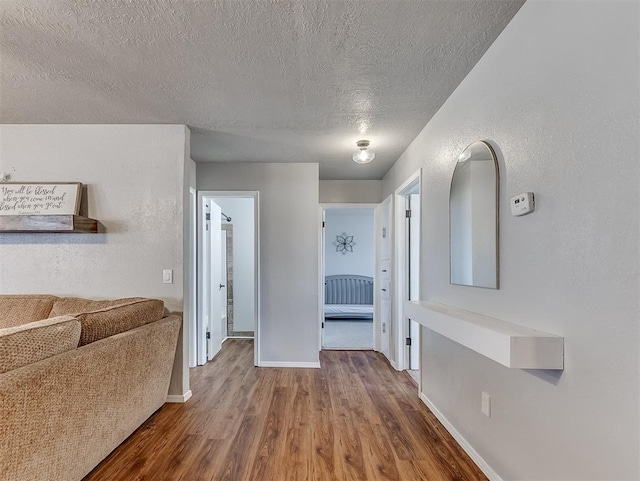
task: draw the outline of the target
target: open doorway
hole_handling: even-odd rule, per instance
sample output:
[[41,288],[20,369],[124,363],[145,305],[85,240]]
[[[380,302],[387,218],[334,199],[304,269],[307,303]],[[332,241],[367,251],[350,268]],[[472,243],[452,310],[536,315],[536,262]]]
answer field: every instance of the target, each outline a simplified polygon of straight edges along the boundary
[[211,360],[220,350],[224,341],[230,338],[255,338],[253,358],[257,359],[258,313],[259,284],[258,279],[258,192],[229,192],[207,191],[198,193],[197,239],[198,245],[197,269],[198,273],[198,311],[195,321],[191,359],[195,359],[197,365],[202,365]]
[[322,343],[322,349],[374,349],[374,283],[375,267],[374,206],[353,206],[327,207],[323,208],[323,223],[324,227],[323,252],[324,292]]
[[419,385],[420,381],[420,324],[404,315],[404,302],[408,300],[419,300],[420,296],[420,208],[421,204],[420,187],[420,171],[418,171],[396,190],[396,264],[398,268],[396,272],[396,280],[398,288],[396,292],[397,319],[399,320],[397,327],[398,337],[398,353],[397,360],[399,369],[407,371]]

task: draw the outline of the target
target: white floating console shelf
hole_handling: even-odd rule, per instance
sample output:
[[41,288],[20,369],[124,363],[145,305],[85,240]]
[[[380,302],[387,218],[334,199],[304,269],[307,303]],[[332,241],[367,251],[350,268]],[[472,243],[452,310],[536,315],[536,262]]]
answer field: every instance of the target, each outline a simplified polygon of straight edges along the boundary
[[428,301],[406,301],[404,305],[405,316],[438,333],[509,368],[564,370],[564,338],[504,321],[488,317],[460,309]]

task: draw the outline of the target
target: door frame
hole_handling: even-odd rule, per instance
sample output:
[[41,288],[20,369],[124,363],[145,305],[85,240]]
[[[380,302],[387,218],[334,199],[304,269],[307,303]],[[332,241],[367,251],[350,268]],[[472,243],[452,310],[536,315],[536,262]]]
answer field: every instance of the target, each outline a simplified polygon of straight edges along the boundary
[[187,317],[189,325],[189,367],[197,367],[197,355],[196,351],[197,333],[198,297],[198,253],[197,214],[198,210],[197,203],[198,196],[195,188],[189,187],[189,232],[188,239],[189,245],[188,262],[189,267],[188,271],[189,283],[189,301],[186,305],[185,314]]
[[374,349],[384,354],[395,369],[395,362],[393,358],[394,346],[393,320],[392,322],[394,301],[393,290],[393,271],[394,267],[393,262],[394,253],[393,249],[394,239],[394,196],[390,194],[381,202],[377,204],[376,213],[374,219],[376,258],[376,273],[374,282],[378,285],[378,294],[383,287],[384,280],[382,274],[382,263],[383,259],[382,246],[382,229],[383,225],[381,221],[382,209],[387,209],[387,236],[389,247],[388,259],[390,264],[388,268],[391,271],[388,278],[389,286],[389,306],[390,311],[387,328],[387,336],[388,342],[386,346],[383,346],[382,339],[382,295],[374,296],[375,308],[375,314],[379,321],[379,328],[377,342],[374,342]]
[[[202,202],[204,198],[218,198],[222,197],[231,198],[253,198],[254,202],[254,257],[255,261],[254,266],[254,366],[258,366],[260,355],[260,327],[261,323],[260,312],[260,301],[261,297],[260,284],[260,199],[259,191],[228,191],[198,190],[198,209],[197,219],[202,219]],[[205,293],[202,292],[203,269],[198,260],[197,267],[197,272],[198,286],[197,290],[198,300],[197,304],[198,308],[197,320],[197,324],[201,326],[202,320],[202,297]],[[202,222],[198,221],[197,226],[198,259],[202,259],[203,239]]]
[[[378,241],[375,231],[376,227],[376,209],[380,203],[319,203],[319,256],[318,260],[319,264],[318,294],[319,304],[319,319],[318,323],[319,335],[319,351],[322,351],[323,341],[323,334],[325,291],[324,287],[325,277],[325,240],[324,221],[326,209],[354,209],[358,208],[369,209],[373,211],[374,222],[373,267],[374,265],[373,288],[374,305],[375,307],[379,295],[377,291],[377,281],[376,277]],[[380,336],[380,318],[374,306],[373,320],[373,349],[379,352]]]
[[[410,176],[395,190],[394,201],[395,218],[394,227],[394,273],[395,282],[393,311],[395,315],[394,331],[396,336],[395,368],[401,371],[409,368],[409,351],[404,343],[408,333],[408,319],[404,314],[404,303],[408,296],[408,291],[406,265],[408,239],[405,227],[405,212],[406,204],[404,200],[408,190],[417,184],[420,195],[422,200],[421,173],[421,167]],[[420,282],[421,274],[421,264],[419,260],[418,282]],[[421,230],[421,218],[418,223]]]

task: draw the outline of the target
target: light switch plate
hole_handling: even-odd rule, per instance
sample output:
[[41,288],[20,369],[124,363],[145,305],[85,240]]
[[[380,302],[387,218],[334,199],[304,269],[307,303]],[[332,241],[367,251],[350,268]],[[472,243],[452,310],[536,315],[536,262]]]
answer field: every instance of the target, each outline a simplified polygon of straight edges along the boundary
[[489,394],[485,392],[482,392],[482,396],[481,409],[483,414],[488,417],[491,417],[491,398]]
[[514,197],[510,199],[511,212],[513,216],[522,216],[530,213],[535,210],[535,200],[533,192],[525,192]]
[[163,272],[163,283],[166,284],[172,284],[173,282],[173,273],[172,269],[164,269]]

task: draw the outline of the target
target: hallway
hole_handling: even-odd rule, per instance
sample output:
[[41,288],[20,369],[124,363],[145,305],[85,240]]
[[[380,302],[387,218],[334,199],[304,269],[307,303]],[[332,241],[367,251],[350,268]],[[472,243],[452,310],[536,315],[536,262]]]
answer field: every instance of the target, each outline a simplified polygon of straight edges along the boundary
[[380,354],[370,351],[321,351],[321,369],[254,368],[252,340],[231,340],[223,343],[223,348],[214,361],[190,371],[194,396],[187,404],[166,404],[92,472],[84,481],[164,480],[255,481],[403,480],[408,481],[482,480],[486,478],[418,398],[415,387],[404,374],[394,371]]

